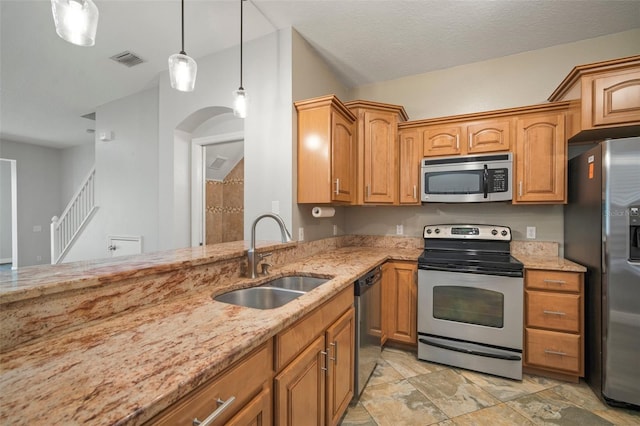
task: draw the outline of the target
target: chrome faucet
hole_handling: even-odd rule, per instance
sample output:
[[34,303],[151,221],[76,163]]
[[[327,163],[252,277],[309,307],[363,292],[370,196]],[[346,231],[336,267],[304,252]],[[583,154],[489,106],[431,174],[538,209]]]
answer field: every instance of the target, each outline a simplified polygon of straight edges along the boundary
[[258,274],[257,269],[259,260],[271,254],[270,253],[262,255],[258,253],[255,253],[255,237],[256,225],[261,219],[269,217],[275,220],[279,225],[281,233],[281,239],[283,243],[292,241],[291,235],[287,229],[283,219],[278,215],[269,213],[258,216],[252,223],[250,247],[247,253],[248,261],[248,269],[249,267],[248,275],[252,278],[256,278]]

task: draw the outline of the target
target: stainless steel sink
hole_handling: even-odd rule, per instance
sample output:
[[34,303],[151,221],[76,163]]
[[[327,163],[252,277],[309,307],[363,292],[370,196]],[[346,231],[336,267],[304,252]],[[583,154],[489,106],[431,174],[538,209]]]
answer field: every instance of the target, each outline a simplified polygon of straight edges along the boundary
[[310,291],[330,280],[325,278],[321,278],[302,276],[286,276],[275,279],[264,284],[266,286],[306,292]]
[[272,287],[259,286],[251,288],[241,289],[222,294],[214,297],[216,301],[258,309],[273,309],[282,306],[306,293],[305,292]]
[[287,276],[276,278],[259,286],[231,291],[214,297],[214,300],[221,302],[258,309],[273,309],[282,306],[291,301],[327,282],[330,279],[302,276]]

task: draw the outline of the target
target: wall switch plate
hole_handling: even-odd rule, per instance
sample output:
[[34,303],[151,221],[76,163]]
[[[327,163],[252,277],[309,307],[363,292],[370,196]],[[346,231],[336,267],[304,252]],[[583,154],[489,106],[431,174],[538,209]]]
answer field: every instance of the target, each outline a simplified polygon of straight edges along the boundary
[[526,238],[529,239],[535,239],[536,237],[536,227],[534,226],[527,226],[526,229]]
[[397,226],[396,224],[396,234],[399,235],[403,235],[403,226],[402,224],[398,224]]
[[304,228],[300,227],[298,233],[298,241],[304,241]]
[[338,233],[338,229],[337,225],[334,224],[333,227],[333,234],[335,237]]
[[33,228],[33,232],[41,232],[42,230],[42,229],[41,225],[34,225]]

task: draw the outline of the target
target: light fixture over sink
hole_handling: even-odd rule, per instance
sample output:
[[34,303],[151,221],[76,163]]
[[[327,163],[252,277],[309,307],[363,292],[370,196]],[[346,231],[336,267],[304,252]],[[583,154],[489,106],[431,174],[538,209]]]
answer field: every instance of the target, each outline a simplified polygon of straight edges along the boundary
[[52,11],[56,30],[56,32],[61,38],[70,43],[81,46],[94,46],[99,14],[97,6],[90,0],[51,0]]
[[194,59],[193,59],[186,54],[184,50],[184,0],[181,0],[181,14],[182,18],[181,23],[181,50],[179,53],[171,55],[168,60],[170,76],[171,87],[177,90],[185,92],[190,92],[194,90],[197,70],[197,65]]
[[246,0],[240,0],[240,85],[238,90],[234,91],[234,116],[241,118],[246,118],[247,112],[247,94],[243,86],[243,17],[243,2]]

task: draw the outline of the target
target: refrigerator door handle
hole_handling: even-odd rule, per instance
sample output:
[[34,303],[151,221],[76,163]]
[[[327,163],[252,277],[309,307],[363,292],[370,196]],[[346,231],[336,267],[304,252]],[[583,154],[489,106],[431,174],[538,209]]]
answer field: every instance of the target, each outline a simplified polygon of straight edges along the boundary
[[608,256],[607,247],[606,236],[603,235],[602,242],[602,246],[601,253],[602,257],[601,261],[602,269],[602,274],[606,274],[607,272],[607,260]]

